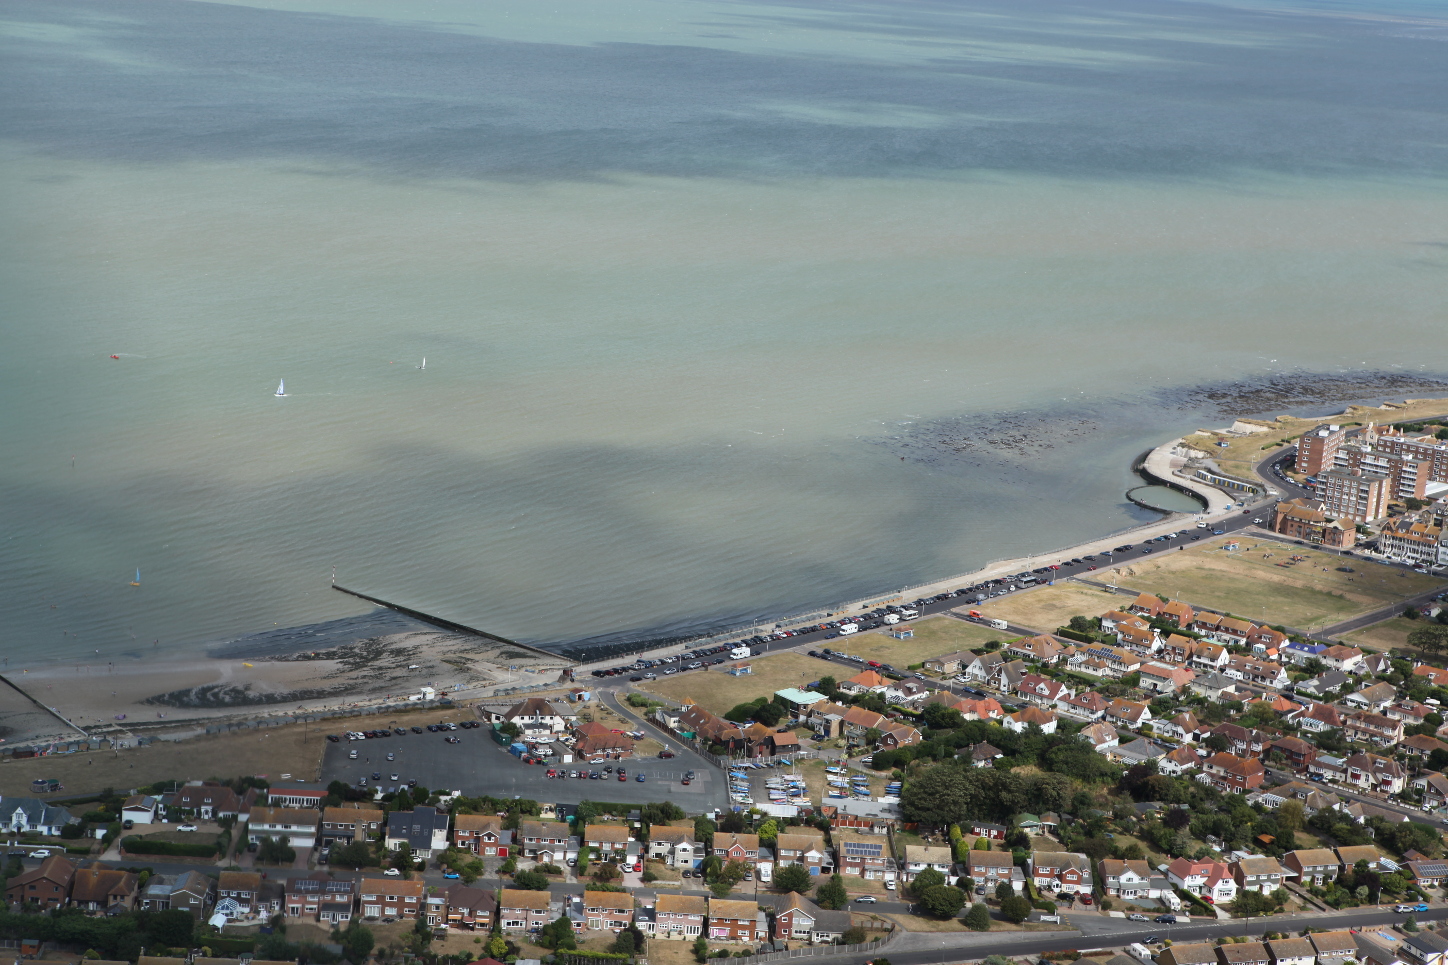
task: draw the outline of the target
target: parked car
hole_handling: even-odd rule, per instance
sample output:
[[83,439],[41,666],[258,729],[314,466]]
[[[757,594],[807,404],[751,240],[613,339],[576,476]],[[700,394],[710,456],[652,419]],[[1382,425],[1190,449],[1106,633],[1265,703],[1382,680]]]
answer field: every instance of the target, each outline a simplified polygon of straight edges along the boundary
[[875,896],[869,895],[855,897],[853,900],[858,903],[875,903],[879,900]]
[[1133,913],[1126,916],[1129,921],[1146,922],[1150,921],[1149,917],[1140,913]]
[[1157,923],[1174,924],[1178,922],[1177,916],[1170,914],[1156,916],[1153,920]]
[[384,876],[391,877],[401,877],[401,871],[396,868],[389,868],[384,871]]
[[197,826],[193,824],[182,824],[177,827],[177,831],[188,832],[195,832],[199,830]]

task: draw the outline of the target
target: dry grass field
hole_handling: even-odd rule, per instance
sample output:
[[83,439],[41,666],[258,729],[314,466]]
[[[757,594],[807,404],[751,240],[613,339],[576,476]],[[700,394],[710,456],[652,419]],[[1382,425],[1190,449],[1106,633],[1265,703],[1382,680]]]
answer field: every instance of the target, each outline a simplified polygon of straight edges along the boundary
[[[1443,585],[1441,580],[1356,559],[1347,560],[1308,548],[1264,540],[1240,539],[1240,549],[1232,553],[1223,548],[1231,539],[1219,538],[1185,550],[1143,558],[1115,571],[1120,585],[1227,612],[1248,620],[1316,629]],[[1278,566],[1296,554],[1306,559],[1291,566]],[[1344,574],[1337,566],[1350,566],[1354,572]]]
[[977,648],[991,640],[1001,640],[1005,636],[999,631],[946,616],[923,618],[909,624],[914,634],[912,639],[896,640],[880,630],[853,637],[846,641],[833,641],[838,645],[832,648],[889,664],[901,670],[928,658],[957,651]]
[[[1014,624],[1050,633],[1076,615],[1097,616],[1128,601],[1105,591],[1072,582],[1068,582],[1020,592],[993,599],[979,605],[957,608],[964,613],[975,608],[988,617],[1006,620]],[[1001,631],[988,631],[994,634],[993,639],[1001,639]],[[1104,580],[1107,574],[1099,574]]]
[[1422,624],[1402,617],[1397,617],[1369,626],[1344,636],[1343,641],[1351,645],[1381,651],[1387,651],[1397,647],[1406,647],[1406,639],[1411,630]]
[[738,704],[762,696],[770,696],[777,690],[789,687],[803,687],[810,682],[833,673],[838,677],[843,667],[793,652],[776,654],[747,661],[753,667],[753,674],[732,676],[724,672],[735,664],[735,660],[708,670],[691,671],[642,683],[640,688],[680,703],[688,697],[710,712],[723,714]]

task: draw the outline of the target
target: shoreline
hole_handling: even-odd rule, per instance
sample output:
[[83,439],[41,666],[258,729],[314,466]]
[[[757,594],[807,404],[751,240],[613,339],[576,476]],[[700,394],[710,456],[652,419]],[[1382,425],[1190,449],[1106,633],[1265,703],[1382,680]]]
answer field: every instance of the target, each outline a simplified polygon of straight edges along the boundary
[[[169,653],[92,665],[69,661],[4,668],[3,676],[13,687],[0,689],[0,749],[105,736],[134,741],[137,731],[172,731],[163,737],[175,740],[239,721],[355,710],[403,701],[425,687],[471,699],[568,686],[560,672],[570,664],[579,673],[619,661],[665,655],[710,641],[719,642],[815,622],[831,615],[867,610],[898,599],[929,596],[1078,556],[1098,554],[1125,539],[1138,540],[1180,529],[1183,519],[1210,521],[1237,514],[1239,499],[1214,486],[1175,472],[1186,461],[1180,450],[1191,436],[1230,434],[1233,430],[1197,430],[1155,446],[1135,464],[1207,500],[1207,509],[1190,512],[1155,511],[1161,517],[1068,546],[992,561],[968,572],[748,626],[617,650],[576,660],[559,653],[471,636],[384,608],[350,618],[248,635],[207,647],[202,655],[179,659]],[[1374,406],[1348,405],[1341,413],[1304,421],[1357,417],[1382,412],[1388,421],[1407,421],[1403,410],[1426,404],[1448,414],[1448,398]],[[1264,481],[1262,493],[1240,499],[1249,510],[1276,499]],[[1296,417],[1280,416],[1257,424],[1276,427],[1290,425]],[[1278,449],[1266,445],[1252,464],[1253,470]]]

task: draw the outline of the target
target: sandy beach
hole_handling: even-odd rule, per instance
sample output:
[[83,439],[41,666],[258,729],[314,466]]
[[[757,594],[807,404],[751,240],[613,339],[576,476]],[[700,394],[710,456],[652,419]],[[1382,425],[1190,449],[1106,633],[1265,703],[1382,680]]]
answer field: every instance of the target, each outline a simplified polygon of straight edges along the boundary
[[403,700],[429,686],[437,691],[482,696],[499,689],[555,681],[566,660],[554,660],[465,635],[422,629],[365,639],[320,650],[261,657],[203,657],[180,659],[165,655],[117,663],[52,665],[11,671],[6,675],[15,685],[55,713],[48,716],[11,688],[0,688],[0,734],[9,745],[81,737],[54,714],[93,735],[190,731],[203,733],[206,727],[229,720],[335,710]]

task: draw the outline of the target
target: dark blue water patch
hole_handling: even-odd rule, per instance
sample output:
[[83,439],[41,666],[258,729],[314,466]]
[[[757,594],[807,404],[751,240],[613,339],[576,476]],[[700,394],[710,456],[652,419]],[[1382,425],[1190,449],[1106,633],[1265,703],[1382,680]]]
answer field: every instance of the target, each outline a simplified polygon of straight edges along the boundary
[[[592,178],[616,173],[763,178],[802,176],[931,177],[990,170],[1086,177],[1223,178],[1251,169],[1296,175],[1389,172],[1441,175],[1448,166],[1448,65],[1440,44],[1385,33],[1372,23],[1182,3],[1104,0],[1086,11],[1070,0],[1040,0],[1026,8],[999,0],[964,3],[799,4],[732,10],[729,22],[746,35],[779,28],[864,42],[904,40],[922,52],[918,62],[894,63],[837,55],[744,52],[689,45],[528,43],[375,20],[172,0],[11,0],[3,8],[10,19],[73,29],[88,40],[66,43],[12,35],[0,40],[0,123],[9,137],[56,155],[155,162],[309,158],[362,165],[401,177]],[[867,125],[831,120],[858,108],[873,118]]]

